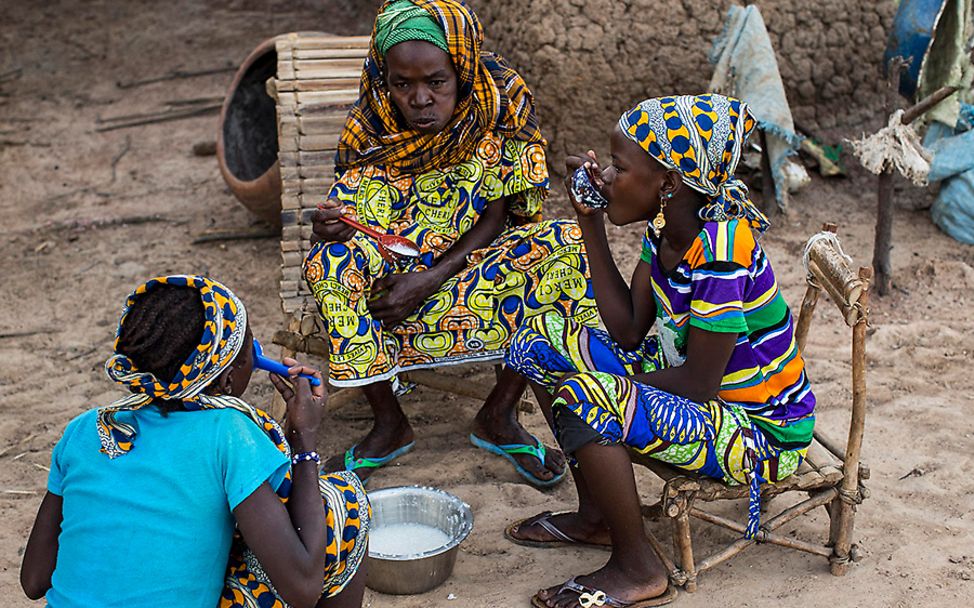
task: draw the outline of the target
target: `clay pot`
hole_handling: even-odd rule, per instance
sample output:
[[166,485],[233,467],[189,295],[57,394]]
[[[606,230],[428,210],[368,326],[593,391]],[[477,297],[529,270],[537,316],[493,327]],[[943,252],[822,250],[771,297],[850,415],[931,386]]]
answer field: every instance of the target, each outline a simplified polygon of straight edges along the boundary
[[266,80],[276,77],[277,59],[275,44],[278,36],[263,41],[250,53],[238,69],[228,90],[221,110],[217,140],[217,157],[221,174],[235,196],[244,206],[261,219],[275,225],[280,225],[281,197],[282,186],[278,158],[278,143],[276,119],[276,101],[266,93]]

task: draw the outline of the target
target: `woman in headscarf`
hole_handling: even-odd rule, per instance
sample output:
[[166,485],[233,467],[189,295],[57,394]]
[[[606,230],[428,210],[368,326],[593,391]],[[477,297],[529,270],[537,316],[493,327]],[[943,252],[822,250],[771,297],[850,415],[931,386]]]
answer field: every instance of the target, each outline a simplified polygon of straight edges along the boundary
[[[398,0],[386,2],[378,15],[362,77],[360,97],[349,113],[336,155],[336,182],[314,219],[314,244],[305,263],[305,278],[317,301],[329,340],[329,381],[336,386],[362,386],[374,413],[374,425],[368,435],[328,465],[358,472],[363,477],[413,448],[413,431],[396,398],[391,383],[401,371],[475,361],[500,361],[514,329],[527,319],[550,310],[584,324],[596,318],[578,224],[573,221],[536,222],[549,185],[544,148],[530,92],[521,77],[498,56],[481,50],[483,35],[477,16],[460,0]],[[511,461],[525,479],[537,486],[551,486],[564,478],[564,460],[556,451],[550,452],[517,422],[514,405],[527,385],[517,374],[505,369],[474,422],[470,441]],[[345,213],[381,232],[403,236],[419,246],[420,257],[394,261],[383,256],[375,241],[337,221]]]
[[[545,513],[509,526],[506,535],[514,542],[537,547],[583,544],[611,546],[612,556],[600,571],[539,592],[532,601],[538,607],[615,606],[657,606],[672,599],[665,572],[644,531],[628,448],[684,469],[736,484],[749,484],[748,539],[757,532],[760,514],[760,483],[777,481],[795,472],[811,440],[815,402],[794,337],[791,314],[778,289],[771,265],[757,239],[768,222],[748,198],[746,186],[734,175],[746,138],[756,124],[744,102],[712,94],[648,99],[624,114],[611,136],[612,165],[600,167],[594,153],[567,159],[569,173],[581,167],[609,202],[604,213],[573,200],[590,261],[596,300],[606,331],[591,329],[552,314],[534,318],[515,333],[506,361],[531,381],[544,407],[552,407],[559,444],[570,457],[580,505],[575,513]],[[605,236],[604,215],[616,226],[649,220],[639,260],[628,285],[612,259]]]
[[[320,373],[286,358],[290,378],[270,377],[287,404],[287,422],[283,429],[274,419],[241,399],[254,370],[254,344],[244,304],[226,286],[201,276],[155,277],[130,294],[118,328],[114,354],[105,365],[110,378],[131,392],[111,405],[87,411],[71,421],[53,451],[48,486],[24,553],[21,582],[29,598],[45,597],[48,606],[170,606],[214,608],[358,607],[364,594],[364,577],[360,567],[366,551],[371,512],[360,481],[352,473],[318,474],[317,429],[326,397]],[[319,378],[316,388],[298,373]]]

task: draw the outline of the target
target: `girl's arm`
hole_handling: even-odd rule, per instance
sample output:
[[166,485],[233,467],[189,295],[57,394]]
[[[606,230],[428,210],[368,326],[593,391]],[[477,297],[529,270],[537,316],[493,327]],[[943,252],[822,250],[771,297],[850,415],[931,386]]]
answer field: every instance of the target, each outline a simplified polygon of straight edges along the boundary
[[634,380],[699,403],[705,402],[715,398],[720,387],[723,376],[737,341],[738,334],[711,332],[691,325],[688,333],[687,352],[686,360],[682,366],[668,368],[658,371],[630,376]]
[[431,268],[422,272],[393,273],[375,282],[373,292],[381,295],[369,303],[369,309],[373,316],[388,326],[397,324],[406,318],[427,298],[434,293],[447,281],[467,266],[467,256],[476,250],[486,247],[501,234],[505,226],[510,200],[506,197],[487,203],[485,211],[471,228],[466,232],[441,256],[436,260]]
[[63,500],[61,496],[46,492],[39,509],[25,549],[20,578],[22,587],[28,597],[33,600],[41,599],[51,587],[51,579],[55,568],[58,550],[58,537],[61,529]]
[[[286,508],[266,481],[232,511],[245,541],[262,565],[282,598],[289,604],[298,608],[315,606],[322,594],[327,536],[325,510],[319,488],[317,464],[313,461],[303,461],[292,466],[292,489]],[[324,381],[317,370],[297,365],[297,361],[285,358],[284,363],[290,366],[292,386],[276,375],[271,375],[272,381],[287,403],[288,427],[287,439],[294,454],[315,450],[318,424],[325,401]],[[318,387],[311,387],[306,379],[294,377],[299,373],[312,374],[322,381]]]
[[599,167],[594,152],[590,151],[586,156],[570,156],[566,158],[566,186],[581,229],[588,259],[591,278],[597,306],[604,325],[612,338],[622,349],[630,351],[638,348],[655,322],[656,310],[652,292],[650,266],[641,260],[636,265],[629,286],[624,280],[612,256],[607,239],[603,211],[591,208],[575,200],[571,192],[570,181],[573,174],[579,167],[588,166],[591,175],[598,175]]
[[650,266],[641,260],[637,263],[632,276],[631,283],[628,287],[612,257],[605,230],[604,214],[599,210],[576,208],[588,258],[593,288],[598,309],[606,329],[614,341],[624,350],[632,351],[640,346],[655,321],[656,313],[650,278]]

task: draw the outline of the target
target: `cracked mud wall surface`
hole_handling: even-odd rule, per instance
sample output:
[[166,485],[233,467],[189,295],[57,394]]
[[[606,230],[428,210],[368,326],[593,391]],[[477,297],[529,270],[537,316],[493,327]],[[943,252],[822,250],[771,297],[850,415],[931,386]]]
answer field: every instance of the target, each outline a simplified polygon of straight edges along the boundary
[[[523,74],[536,97],[553,164],[558,168],[565,153],[591,147],[605,149],[608,133],[621,113],[641,99],[672,93],[697,93],[705,91],[714,69],[707,59],[715,38],[720,35],[731,0],[470,0],[484,23],[489,48],[506,57]],[[826,138],[848,137],[881,126],[885,83],[881,70],[882,56],[895,7],[893,2],[882,0],[768,0],[758,3],[776,51],[778,64],[796,123]]]

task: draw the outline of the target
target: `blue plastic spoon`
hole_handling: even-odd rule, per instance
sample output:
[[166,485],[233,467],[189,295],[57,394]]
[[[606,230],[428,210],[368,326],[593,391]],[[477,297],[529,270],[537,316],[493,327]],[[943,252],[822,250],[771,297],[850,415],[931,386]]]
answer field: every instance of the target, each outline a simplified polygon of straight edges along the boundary
[[[262,348],[258,340],[254,338],[253,343],[254,368],[270,372],[281,376],[285,378],[289,378],[289,368],[282,363],[266,357],[263,355]],[[320,380],[312,375],[302,373],[298,376],[307,379],[312,386],[320,386]]]

